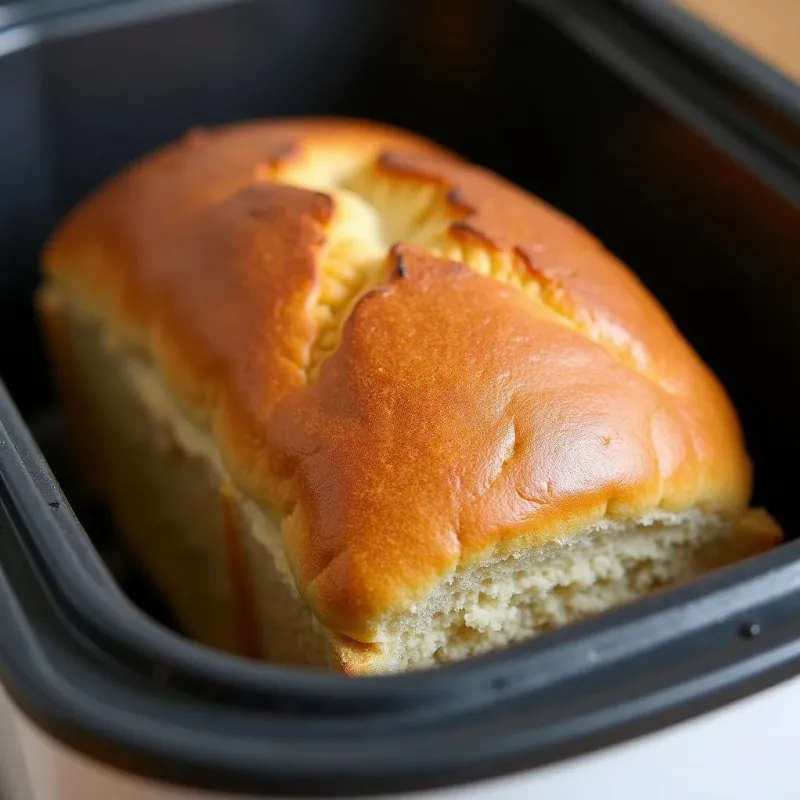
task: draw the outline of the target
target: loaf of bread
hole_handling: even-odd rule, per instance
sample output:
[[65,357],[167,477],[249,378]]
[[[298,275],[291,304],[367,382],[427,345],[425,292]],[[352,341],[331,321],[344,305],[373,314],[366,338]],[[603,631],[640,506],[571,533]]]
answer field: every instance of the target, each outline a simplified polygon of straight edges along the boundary
[[193,637],[210,646],[282,664],[328,667],[354,675],[409,671],[478,654],[544,632],[774,547],[782,531],[765,511],[750,508],[751,468],[736,413],[723,389],[639,280],[575,222],[501,178],[413,134],[364,122],[309,119],[249,123],[196,131],[112,178],[71,214],[45,247],[37,303],[60,392],[87,484],[108,502],[123,536]]

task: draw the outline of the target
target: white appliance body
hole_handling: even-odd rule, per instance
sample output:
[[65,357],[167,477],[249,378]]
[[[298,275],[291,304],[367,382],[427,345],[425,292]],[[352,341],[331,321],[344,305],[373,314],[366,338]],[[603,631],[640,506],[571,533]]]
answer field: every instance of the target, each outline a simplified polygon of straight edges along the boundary
[[[379,796],[394,800],[582,800],[678,800],[796,800],[800,795],[800,757],[795,736],[796,720],[800,719],[800,676],[759,693],[693,719],[640,738],[550,766],[489,781],[424,792]],[[0,797],[4,800],[234,800],[243,796],[200,791],[144,779],[91,760],[58,742],[30,721],[12,701],[0,683]]]

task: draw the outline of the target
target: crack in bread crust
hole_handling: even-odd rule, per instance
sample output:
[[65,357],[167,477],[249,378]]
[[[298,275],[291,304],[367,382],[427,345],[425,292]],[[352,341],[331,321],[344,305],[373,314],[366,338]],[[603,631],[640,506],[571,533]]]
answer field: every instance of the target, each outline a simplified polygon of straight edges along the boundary
[[[549,285],[514,248],[502,249],[476,234],[465,221],[475,212],[461,197],[459,191],[378,169],[392,155],[381,153],[356,175],[325,176],[318,167],[313,174],[314,184],[331,197],[344,221],[345,231],[329,230],[326,250],[320,261],[321,288],[313,312],[318,328],[307,368],[308,379],[314,379],[322,362],[336,350],[342,328],[359,297],[385,282],[391,265],[386,264],[396,247],[411,243],[436,256],[441,256],[524,292],[533,300],[550,308],[561,323],[573,329],[578,327],[550,298],[553,293]],[[302,170],[292,166],[289,177],[306,186]],[[274,177],[281,182],[286,181],[279,169]]]

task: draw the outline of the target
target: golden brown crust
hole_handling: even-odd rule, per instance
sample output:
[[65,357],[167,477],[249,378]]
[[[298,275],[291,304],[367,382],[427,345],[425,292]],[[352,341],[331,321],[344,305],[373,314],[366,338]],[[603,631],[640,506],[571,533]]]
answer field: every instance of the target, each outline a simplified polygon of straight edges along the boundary
[[100,189],[71,215],[46,248],[43,262],[48,273],[75,285],[99,301],[117,326],[135,341],[152,350],[168,381],[188,407],[204,415],[213,409],[211,421],[238,480],[253,493],[273,499],[262,424],[271,407],[288,390],[305,382],[304,366],[316,331],[307,307],[320,281],[319,255],[334,208],[328,195],[271,182],[276,170],[306,156],[311,131],[315,144],[366,151],[386,145],[436,149],[415,137],[359,123],[308,120],[265,124],[240,124],[214,131],[197,131],[135,165]]
[[277,184],[251,185],[199,214],[195,221],[151,256],[153,282],[141,292],[153,306],[149,313],[151,337],[158,362],[173,387],[192,408],[215,409],[212,420],[225,454],[236,453],[229,465],[248,488],[256,491],[268,482],[269,468],[263,436],[263,420],[286,391],[305,382],[303,363],[314,333],[306,308],[318,279],[318,250],[325,244],[324,228],[332,215],[332,204],[327,196]]
[[339,350],[324,364],[317,381],[280,404],[269,424],[269,437],[294,460],[304,518],[291,526],[287,542],[301,585],[325,624],[356,639],[369,641],[374,635],[373,621],[381,612],[415,600],[456,569],[501,549],[541,544],[603,518],[634,519],[659,508],[680,510],[696,506],[732,513],[745,505],[749,471],[729,410],[718,402],[710,379],[700,372],[711,408],[669,392],[615,359],[602,347],[561,323],[547,308],[520,291],[408,246],[401,249],[404,276],[363,298],[347,322]]
[[[235,482],[260,501],[279,503],[286,513],[286,546],[300,589],[331,630],[368,643],[376,638],[380,618],[411,606],[453,571],[495,551],[541,544],[603,518],[634,519],[660,509],[671,513],[697,507],[736,515],[748,504],[751,472],[735,413],[722,389],[638,280],[574,222],[504,181],[414,136],[364,124],[313,120],[237,126],[189,138],[134,166],[75,211],[44,254],[47,272],[93,299],[127,336],[152,352],[167,381],[190,410],[211,424]],[[327,193],[276,184],[298,164],[336,149],[357,153],[376,174],[441,187],[452,223],[446,242],[509,255],[541,289],[536,297],[408,245],[393,251],[393,277],[360,300],[344,327],[340,345],[312,378],[307,367],[318,327],[311,310],[323,278],[322,260],[338,205]]]

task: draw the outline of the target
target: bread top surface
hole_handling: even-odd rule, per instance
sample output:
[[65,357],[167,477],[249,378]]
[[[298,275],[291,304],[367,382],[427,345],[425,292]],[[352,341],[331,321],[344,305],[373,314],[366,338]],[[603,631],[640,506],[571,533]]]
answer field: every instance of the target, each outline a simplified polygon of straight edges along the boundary
[[576,223],[507,181],[409,133],[368,123],[312,119],[242,124],[192,134],[125,170],[82,203],[54,234],[43,253],[46,274],[102,313],[124,339],[150,356],[190,416],[211,428],[233,479],[249,496],[283,510],[286,549],[300,590],[329,629],[362,642],[380,641],[384,621],[411,608],[449,576],[483,558],[543,545],[605,520],[625,521],[698,508],[735,517],[748,505],[752,474],[736,415],[723,389],[637,278]]

